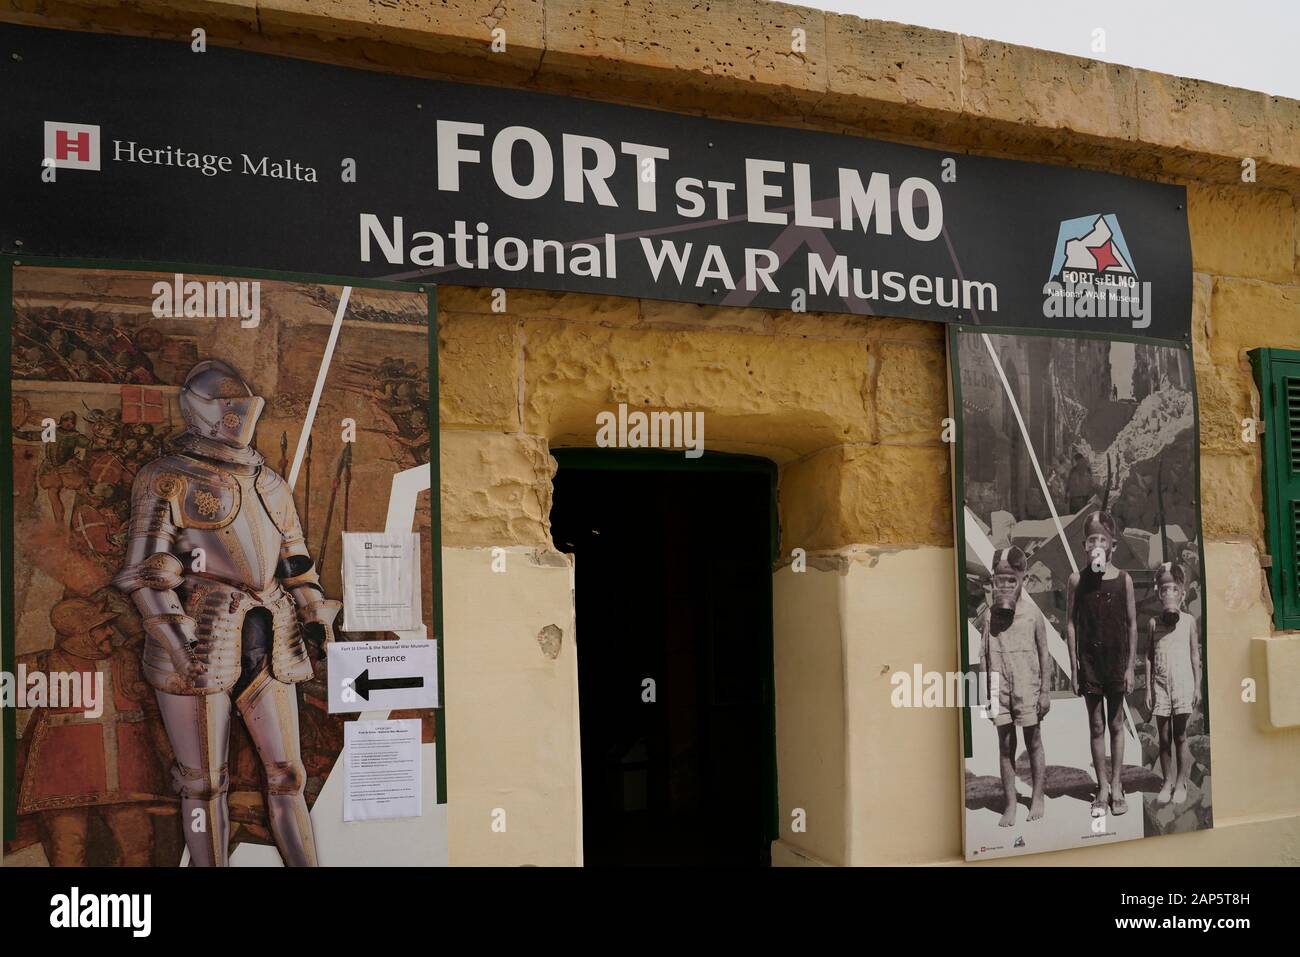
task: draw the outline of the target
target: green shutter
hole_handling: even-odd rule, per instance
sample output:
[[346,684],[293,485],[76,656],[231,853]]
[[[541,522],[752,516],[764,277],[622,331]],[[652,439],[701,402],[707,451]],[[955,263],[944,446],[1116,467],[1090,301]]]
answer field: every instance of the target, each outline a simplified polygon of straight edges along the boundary
[[1259,394],[1264,432],[1260,439],[1263,455],[1263,487],[1268,543],[1271,559],[1269,575],[1274,607],[1274,625],[1278,630],[1300,629],[1300,350],[1258,349],[1249,353]]

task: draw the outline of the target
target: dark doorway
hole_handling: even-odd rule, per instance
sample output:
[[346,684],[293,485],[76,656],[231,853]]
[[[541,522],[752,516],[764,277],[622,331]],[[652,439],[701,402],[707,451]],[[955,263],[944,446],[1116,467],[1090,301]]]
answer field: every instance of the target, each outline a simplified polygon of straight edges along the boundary
[[[552,517],[553,540],[562,551],[576,553],[577,640],[583,783],[584,858],[587,865],[767,865],[776,831],[776,804],[771,581],[775,534],[775,465],[759,458],[717,455],[689,461],[683,455],[619,450],[558,450]],[[647,701],[646,679],[653,679],[654,701]]]

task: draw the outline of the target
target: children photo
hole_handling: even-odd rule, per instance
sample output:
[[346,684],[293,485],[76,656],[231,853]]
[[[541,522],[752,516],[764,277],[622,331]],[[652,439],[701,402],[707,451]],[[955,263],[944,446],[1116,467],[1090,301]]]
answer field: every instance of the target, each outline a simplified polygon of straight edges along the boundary
[[954,458],[964,632],[960,654],[963,669],[977,673],[983,700],[963,710],[963,822],[968,860],[1049,851],[1212,827],[1200,521],[1197,506],[1198,444],[1191,359],[1186,349],[1108,340],[953,331],[949,350],[959,431]]

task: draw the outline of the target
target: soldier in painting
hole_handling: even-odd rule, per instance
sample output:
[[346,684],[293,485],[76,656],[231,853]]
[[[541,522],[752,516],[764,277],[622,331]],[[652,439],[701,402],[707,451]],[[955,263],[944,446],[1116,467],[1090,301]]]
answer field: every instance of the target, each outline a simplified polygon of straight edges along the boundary
[[343,387],[347,390],[366,397],[379,423],[378,427],[365,429],[388,437],[395,460],[402,468],[427,463],[431,444],[429,427],[427,382],[419,366],[391,356],[382,359],[376,367],[354,362],[347,367],[348,376]]
[[83,866],[108,860],[87,861],[92,814],[99,817],[106,826],[122,865],[151,866],[154,842],[151,811],[175,801],[166,794],[164,771],[167,744],[152,694],[142,675],[137,651],[113,642],[117,613],[104,602],[72,597],[55,604],[49,618],[56,635],[54,648],[22,659],[30,671],[104,677],[98,715],[83,707],[35,707],[20,742],[17,814],[34,817],[47,859],[52,866]]
[[71,528],[74,545],[105,565],[107,571],[113,571],[124,550],[126,518],[121,507],[126,500],[117,486],[107,482],[96,482],[80,495],[73,511]]
[[89,409],[86,417],[91,427],[92,450],[107,449],[121,432],[121,409]]
[[56,523],[62,525],[65,520],[65,507],[61,496],[65,490],[76,491],[85,486],[87,476],[84,459],[86,451],[91,445],[91,439],[78,430],[76,412],[65,412],[58,420],[54,442],[43,442],[42,431],[17,429],[13,432],[16,438],[43,443],[45,455],[37,475],[38,485],[47,492]]

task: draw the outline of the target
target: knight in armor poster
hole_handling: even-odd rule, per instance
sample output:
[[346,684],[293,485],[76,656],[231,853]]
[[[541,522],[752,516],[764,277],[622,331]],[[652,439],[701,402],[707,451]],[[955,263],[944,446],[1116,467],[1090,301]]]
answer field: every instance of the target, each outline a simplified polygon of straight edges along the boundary
[[[325,646],[329,641],[391,638],[383,633],[339,633],[341,533],[384,528],[394,476],[430,464],[428,297],[417,289],[350,287],[298,281],[23,265],[13,270],[11,413],[15,598],[10,653],[24,674],[50,679],[46,692],[19,702],[13,831],[5,843],[4,865],[304,866],[369,863],[331,852],[333,834],[342,826],[337,807],[345,715],[328,714]],[[427,492],[417,500],[415,523],[429,567],[436,537]],[[425,576],[426,635],[437,638],[432,572]],[[425,746],[437,744],[434,711],[392,715],[423,718]],[[60,675],[83,694],[75,701],[57,693]],[[159,308],[164,285],[177,290],[177,308]],[[212,309],[214,288],[232,307]]]

